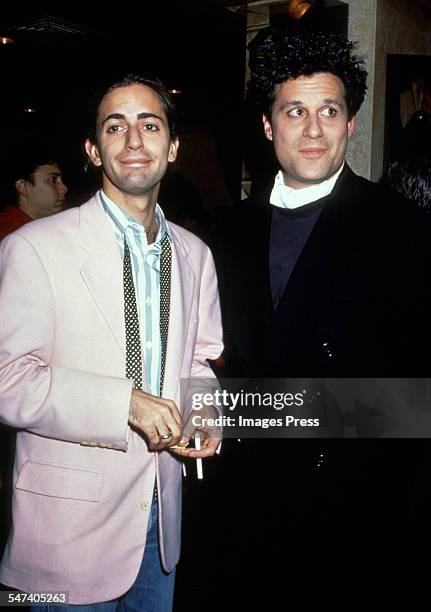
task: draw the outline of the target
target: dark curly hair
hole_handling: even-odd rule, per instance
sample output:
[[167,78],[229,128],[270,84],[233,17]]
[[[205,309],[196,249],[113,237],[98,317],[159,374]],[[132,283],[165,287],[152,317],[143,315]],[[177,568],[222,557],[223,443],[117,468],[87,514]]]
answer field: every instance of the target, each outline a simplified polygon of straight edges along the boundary
[[251,78],[249,85],[249,92],[264,113],[270,117],[275,95],[275,85],[287,80],[322,72],[328,72],[340,78],[344,86],[349,119],[356,115],[365,97],[367,73],[363,61],[352,55],[353,44],[340,34],[287,29],[271,26],[259,32],[249,45]]

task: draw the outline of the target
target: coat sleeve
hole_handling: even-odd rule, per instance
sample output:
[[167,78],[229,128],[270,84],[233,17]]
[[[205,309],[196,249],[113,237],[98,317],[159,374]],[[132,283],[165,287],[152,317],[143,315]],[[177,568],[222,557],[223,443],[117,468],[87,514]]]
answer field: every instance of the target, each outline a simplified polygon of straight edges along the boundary
[[77,369],[56,366],[51,360],[55,331],[56,307],[54,291],[43,263],[32,244],[23,236],[15,233],[0,242],[0,421],[12,427],[23,429],[42,436],[77,443],[90,441],[94,444],[103,443],[118,449],[127,450],[128,418],[132,381]]

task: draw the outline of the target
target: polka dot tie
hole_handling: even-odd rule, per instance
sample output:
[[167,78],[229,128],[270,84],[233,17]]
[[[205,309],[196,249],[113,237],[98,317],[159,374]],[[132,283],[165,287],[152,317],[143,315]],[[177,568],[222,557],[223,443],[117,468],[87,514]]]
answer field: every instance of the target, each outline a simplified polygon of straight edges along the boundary
[[137,309],[130,254],[126,239],[124,237],[123,286],[124,284],[124,311],[126,338],[126,377],[133,380],[136,389],[142,389],[142,361],[139,322]]
[[[133,380],[136,389],[142,389],[142,357],[139,324],[130,253],[125,237],[124,240],[123,282],[124,286],[124,310],[126,337],[126,377]],[[161,348],[160,396],[163,388],[165,369],[169,321],[170,306],[171,272],[172,254],[170,240],[165,233],[161,244],[162,248],[160,262],[160,326]]]
[[162,240],[162,248],[160,264],[160,325],[161,347],[161,360],[160,383],[160,396],[162,393],[164,380],[167,344],[169,323],[170,305],[171,279],[171,272],[172,254],[170,241],[166,233]]

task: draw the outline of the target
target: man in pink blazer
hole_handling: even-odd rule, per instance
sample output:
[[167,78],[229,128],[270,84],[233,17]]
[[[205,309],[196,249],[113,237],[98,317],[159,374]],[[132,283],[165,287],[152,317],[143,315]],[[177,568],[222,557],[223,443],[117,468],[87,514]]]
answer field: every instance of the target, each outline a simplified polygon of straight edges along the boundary
[[[25,226],[1,241],[0,252],[0,421],[18,429],[13,479],[13,526],[0,568],[0,583],[25,591],[68,591],[70,604],[86,605],[86,609],[116,610],[117,605],[161,612],[172,608],[173,577],[180,550],[181,494],[181,462],[178,455],[201,457],[213,455],[220,438],[205,435],[201,451],[168,448],[192,436],[191,407],[180,393],[180,379],[189,379],[189,390],[216,387],[207,359],[217,359],[223,347],[216,277],[210,251],[196,236],[166,221],[156,202],[160,183],[168,163],[175,160],[178,144],[172,125],[172,102],[159,80],[131,75],[107,89],[98,106],[95,134],[86,141],[86,152],[92,163],[103,170],[103,188],[84,205]],[[143,392],[126,375],[126,341],[122,241],[129,244],[141,330]],[[169,321],[164,360],[163,397],[152,391],[160,384],[161,368],[148,365],[147,357],[153,349],[160,364],[160,337],[148,335],[160,321],[159,304],[145,293],[152,286],[158,296],[162,279],[157,251],[163,227],[171,249],[171,271]],[[134,233],[140,229],[142,242],[133,245]],[[143,332],[141,314],[146,307],[148,315]],[[115,226],[112,215],[126,224]],[[152,256],[152,266],[144,267]]]

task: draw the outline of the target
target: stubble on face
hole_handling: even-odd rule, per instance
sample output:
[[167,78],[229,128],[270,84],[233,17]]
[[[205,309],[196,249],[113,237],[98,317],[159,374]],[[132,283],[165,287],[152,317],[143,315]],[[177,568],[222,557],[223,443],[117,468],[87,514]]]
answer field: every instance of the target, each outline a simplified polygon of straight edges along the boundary
[[300,189],[313,184],[318,184],[334,175],[341,166],[344,160],[348,140],[353,132],[354,118],[349,120],[345,99],[344,86],[339,78],[329,73],[318,73],[286,81],[276,86],[274,102],[270,119],[263,117],[265,136],[273,141],[276,155],[281,167],[285,184],[296,189]]

